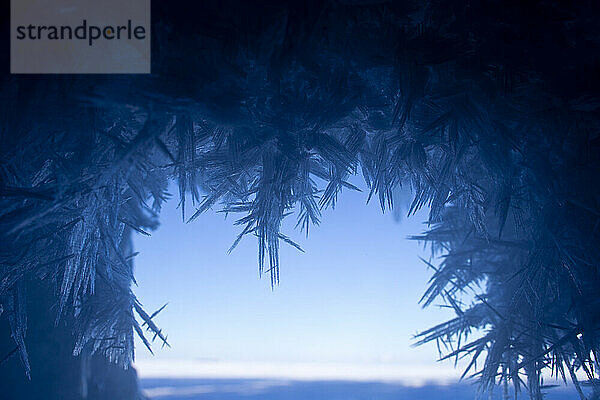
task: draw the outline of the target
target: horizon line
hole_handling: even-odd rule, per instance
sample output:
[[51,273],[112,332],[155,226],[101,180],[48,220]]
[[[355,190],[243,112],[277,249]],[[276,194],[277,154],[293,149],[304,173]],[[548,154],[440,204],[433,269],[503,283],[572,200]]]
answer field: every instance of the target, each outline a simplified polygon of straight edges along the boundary
[[172,379],[249,379],[303,381],[344,381],[397,383],[406,386],[418,387],[430,384],[445,385],[464,382],[460,380],[462,370],[436,364],[430,365],[387,363],[351,363],[329,362],[271,362],[200,360],[179,359],[159,360],[144,359],[133,363],[141,379],[159,378]]

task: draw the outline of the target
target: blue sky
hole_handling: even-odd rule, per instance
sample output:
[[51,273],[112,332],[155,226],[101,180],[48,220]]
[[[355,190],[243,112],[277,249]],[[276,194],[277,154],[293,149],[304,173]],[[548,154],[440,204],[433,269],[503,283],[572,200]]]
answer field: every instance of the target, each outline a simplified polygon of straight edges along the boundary
[[[334,210],[326,210],[320,226],[312,228],[308,238],[294,229],[294,215],[284,225],[284,231],[303,246],[305,254],[283,243],[281,251],[281,283],[271,291],[269,276],[258,277],[256,239],[250,235],[229,255],[227,251],[239,231],[239,227],[233,225],[236,216],[209,211],[190,224],[183,223],[176,195],[162,210],[160,227],[151,237],[135,236],[137,286],[135,292],[149,312],[168,302],[167,307],[156,320],[168,335],[171,348],[160,349],[157,344],[154,357],[137,343],[137,365],[141,375],[190,374],[197,377],[208,374],[241,377],[254,374],[272,375],[284,364],[292,378],[308,369],[327,376],[328,367],[334,378],[342,369],[352,376],[370,374],[384,378],[390,374],[430,374],[437,358],[436,345],[411,348],[413,334],[453,316],[451,311],[434,307],[424,310],[417,304],[431,274],[417,256],[430,254],[417,242],[406,240],[407,235],[419,233],[424,229],[425,211],[398,223],[389,212],[383,215],[376,200],[366,205],[367,192],[343,191]],[[444,363],[444,370],[451,369],[451,363]]]

